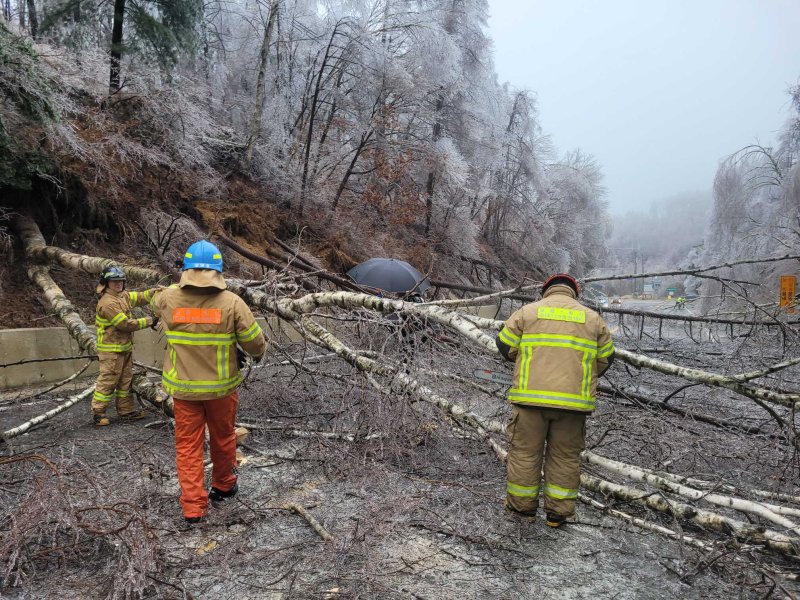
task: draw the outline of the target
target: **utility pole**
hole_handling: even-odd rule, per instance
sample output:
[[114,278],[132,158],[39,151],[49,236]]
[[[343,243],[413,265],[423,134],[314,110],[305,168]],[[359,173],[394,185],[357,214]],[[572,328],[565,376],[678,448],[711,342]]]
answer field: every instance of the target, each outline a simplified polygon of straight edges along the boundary
[[[641,250],[638,243],[636,247],[612,247],[608,250],[623,251],[626,253],[621,255],[624,259],[628,251],[632,251],[633,271],[633,275],[638,274],[639,270],[638,269],[639,260],[641,255]],[[630,291],[633,293],[637,293],[639,289],[638,279],[634,279],[630,284]],[[644,268],[643,265],[643,256],[642,259],[642,273]]]

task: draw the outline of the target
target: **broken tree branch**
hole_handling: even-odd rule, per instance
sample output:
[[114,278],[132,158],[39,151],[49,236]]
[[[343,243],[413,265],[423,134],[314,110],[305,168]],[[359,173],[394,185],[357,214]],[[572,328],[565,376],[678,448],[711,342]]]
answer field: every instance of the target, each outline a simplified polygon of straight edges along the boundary
[[33,427],[68,409],[83,400],[91,396],[94,392],[95,386],[93,385],[80,393],[67,399],[66,401],[43,414],[39,415],[20,425],[11,429],[5,431],[0,435],[0,439],[7,441],[24,433]]
[[790,260],[800,260],[800,255],[786,255],[778,257],[768,257],[736,261],[705,267],[701,267],[694,269],[688,269],[658,272],[648,273],[636,273],[630,274],[599,277],[588,277],[583,280],[586,283],[600,281],[606,281],[637,278],[635,279],[679,275],[687,275],[702,276],[701,274],[711,271],[746,264],[755,264],[775,262]]
[[331,541],[334,539],[317,520],[303,507],[296,503],[286,503],[281,508],[294,512],[305,519],[318,535],[325,541]]

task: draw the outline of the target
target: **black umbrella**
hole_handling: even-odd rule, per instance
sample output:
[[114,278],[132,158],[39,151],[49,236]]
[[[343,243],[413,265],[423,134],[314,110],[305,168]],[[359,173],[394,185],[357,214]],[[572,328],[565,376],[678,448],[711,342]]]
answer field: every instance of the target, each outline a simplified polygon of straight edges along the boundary
[[352,280],[358,284],[388,292],[401,293],[413,290],[422,293],[431,286],[424,275],[407,262],[400,260],[388,258],[373,258],[350,269],[347,274]]

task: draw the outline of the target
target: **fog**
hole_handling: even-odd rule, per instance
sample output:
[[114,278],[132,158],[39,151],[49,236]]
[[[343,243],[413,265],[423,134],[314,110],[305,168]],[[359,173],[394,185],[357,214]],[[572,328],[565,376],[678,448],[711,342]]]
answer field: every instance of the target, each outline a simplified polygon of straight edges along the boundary
[[494,42],[496,66],[501,79],[516,87],[533,89],[537,94],[542,126],[561,151],[578,147],[595,156],[603,170],[610,212],[617,217],[632,209],[646,209],[653,202],[694,190],[711,190],[720,159],[755,141],[770,145],[791,112],[787,89],[798,82],[800,67],[800,1],[781,0],[759,3],[748,0],[728,0],[637,2],[633,0],[614,0],[609,2],[538,0],[522,3],[511,0],[489,0],[490,32]]

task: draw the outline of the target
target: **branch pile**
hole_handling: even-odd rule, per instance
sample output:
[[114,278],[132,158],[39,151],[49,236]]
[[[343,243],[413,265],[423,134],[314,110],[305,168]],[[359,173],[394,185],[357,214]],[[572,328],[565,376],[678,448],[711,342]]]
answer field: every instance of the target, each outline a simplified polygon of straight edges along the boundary
[[[460,307],[505,297],[531,288],[520,288],[483,297],[476,301],[460,300],[418,304],[378,297],[354,291],[317,292],[294,298],[270,295],[236,280],[228,280],[229,289],[243,298],[251,306],[278,317],[308,342],[337,356],[363,374],[366,382],[377,390],[431,405],[444,413],[454,427],[466,426],[487,443],[498,457],[504,458],[506,450],[494,436],[504,434],[504,426],[500,420],[486,417],[455,402],[419,379],[415,374],[380,353],[368,353],[350,345],[319,322],[340,315],[350,315],[356,322],[366,314],[380,319],[394,314],[395,324],[426,330],[445,330],[456,338],[462,351],[494,360],[497,354],[492,331],[502,327],[502,321],[478,318],[458,311]],[[634,524],[638,524],[672,537],[675,531],[608,506],[608,499],[657,512],[744,543],[756,545],[787,556],[797,557],[800,546],[800,503],[790,495],[780,498],[787,506],[765,501],[762,495],[770,493],[751,490],[742,493],[759,499],[748,499],[729,491],[722,493],[709,482],[694,481],[667,473],[660,473],[587,451],[585,455],[589,470],[601,469],[608,472],[607,479],[589,471],[581,477],[585,488],[606,498],[606,504],[594,498],[584,498],[588,504]],[[756,386],[750,381],[798,363],[796,359],[786,360],[772,368],[732,376],[686,367],[655,359],[619,348],[616,359],[633,367],[680,378],[698,384],[725,389],[758,402],[767,401],[792,410],[791,419],[800,399],[800,394],[782,392]],[[17,219],[17,232],[24,241],[28,259],[52,262],[91,273],[98,273],[111,262],[106,259],[74,254],[46,246],[33,221]],[[28,269],[29,276],[42,290],[49,303],[84,350],[94,353],[94,337],[62,292],[49,276],[46,266],[33,264]],[[132,276],[148,281],[160,281],[162,276],[153,270],[122,264]],[[155,386],[140,376],[136,390],[146,398],[155,398]],[[611,481],[611,477],[644,484],[655,489],[643,489]],[[328,282],[338,283],[334,277],[325,277]]]

